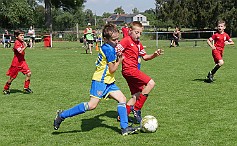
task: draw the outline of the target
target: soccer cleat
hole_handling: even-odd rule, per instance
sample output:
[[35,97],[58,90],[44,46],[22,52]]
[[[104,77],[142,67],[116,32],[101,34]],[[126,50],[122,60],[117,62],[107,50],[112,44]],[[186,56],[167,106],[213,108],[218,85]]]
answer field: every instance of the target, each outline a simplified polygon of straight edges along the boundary
[[53,123],[54,129],[54,130],[58,130],[60,126],[60,125],[62,122],[63,120],[64,122],[64,118],[61,118],[60,115],[63,111],[62,110],[58,110],[57,113],[56,118],[54,120],[54,125]]
[[207,80],[209,83],[213,82],[213,76],[211,72],[209,72],[207,76]]
[[124,136],[135,133],[137,131],[141,129],[139,125],[139,127],[133,127],[129,126],[126,128],[121,130],[123,131],[121,132],[123,136]]
[[34,92],[29,88],[24,88],[23,91],[25,94],[29,94]]
[[142,119],[141,114],[141,110],[138,110],[132,109],[132,111],[137,122],[137,123],[141,123]]
[[3,90],[3,94],[6,95],[10,95],[10,90]]

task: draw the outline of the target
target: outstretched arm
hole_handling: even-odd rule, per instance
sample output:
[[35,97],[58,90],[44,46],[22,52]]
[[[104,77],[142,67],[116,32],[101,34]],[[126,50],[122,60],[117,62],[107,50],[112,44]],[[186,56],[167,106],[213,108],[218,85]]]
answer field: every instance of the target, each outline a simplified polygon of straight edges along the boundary
[[151,60],[156,57],[164,54],[164,50],[160,49],[156,50],[153,54],[147,55],[149,54],[144,55],[143,58],[145,61]]

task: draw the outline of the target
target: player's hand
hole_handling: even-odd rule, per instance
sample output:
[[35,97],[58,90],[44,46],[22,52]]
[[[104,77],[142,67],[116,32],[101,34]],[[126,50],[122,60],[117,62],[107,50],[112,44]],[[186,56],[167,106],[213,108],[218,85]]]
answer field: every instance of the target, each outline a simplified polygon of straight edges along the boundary
[[213,51],[214,50],[217,48],[214,46],[211,47]]
[[159,49],[155,51],[155,53],[158,57],[159,56],[164,54],[164,50],[163,49]]
[[226,46],[227,45],[231,44],[227,41],[224,42]]
[[25,42],[23,42],[25,47],[27,47],[27,43]]

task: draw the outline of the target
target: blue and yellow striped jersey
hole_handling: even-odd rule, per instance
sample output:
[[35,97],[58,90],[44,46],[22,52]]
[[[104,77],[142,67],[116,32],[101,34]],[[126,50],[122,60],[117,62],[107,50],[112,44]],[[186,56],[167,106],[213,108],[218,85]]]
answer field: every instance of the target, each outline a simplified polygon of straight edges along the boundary
[[99,49],[98,57],[95,63],[96,65],[96,70],[93,75],[92,80],[100,81],[103,82],[107,84],[113,83],[115,80],[114,74],[111,74],[109,71],[108,63],[112,63],[116,61],[117,56],[116,55],[115,48],[114,48],[108,44],[103,44],[100,50]]

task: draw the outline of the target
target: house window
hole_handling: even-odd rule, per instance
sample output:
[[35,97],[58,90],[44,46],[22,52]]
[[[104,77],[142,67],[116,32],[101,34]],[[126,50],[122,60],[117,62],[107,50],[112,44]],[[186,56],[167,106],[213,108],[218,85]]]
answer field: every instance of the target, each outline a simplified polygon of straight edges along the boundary
[[142,17],[140,17],[140,21],[143,21]]
[[137,17],[137,21],[139,21],[139,17]]

